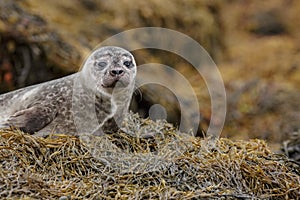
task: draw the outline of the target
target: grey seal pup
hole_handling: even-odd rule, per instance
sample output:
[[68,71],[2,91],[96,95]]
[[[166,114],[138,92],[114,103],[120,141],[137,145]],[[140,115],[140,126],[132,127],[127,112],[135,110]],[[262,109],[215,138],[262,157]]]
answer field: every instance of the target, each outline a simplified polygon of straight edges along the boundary
[[42,136],[48,135],[50,133],[59,133],[75,135],[79,134],[83,132],[93,134],[101,134],[108,132],[112,132],[116,130],[125,116],[128,110],[134,88],[136,73],[136,64],[133,55],[128,51],[120,47],[106,46],[94,50],[86,60],[83,65],[82,70],[74,74],[58,79],[20,89],[4,94],[0,95],[0,128],[16,127],[25,132]]

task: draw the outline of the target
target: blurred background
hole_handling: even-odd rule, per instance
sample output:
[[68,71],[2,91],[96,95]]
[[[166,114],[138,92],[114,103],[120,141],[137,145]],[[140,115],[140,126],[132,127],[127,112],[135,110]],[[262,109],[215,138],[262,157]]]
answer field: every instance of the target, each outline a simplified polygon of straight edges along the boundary
[[[300,93],[300,1],[294,0],[194,0],[183,1],[179,0],[153,0],[143,1],[123,0],[115,1],[93,0],[53,0],[49,1],[29,0],[0,0],[0,93],[4,93],[18,88],[64,76],[78,71],[86,55],[101,42],[105,39],[113,35],[132,28],[153,26],[169,28],[186,34],[200,43],[208,52],[216,63],[220,70],[226,87],[228,108],[226,121],[222,136],[234,139],[244,139],[257,138],[267,140],[273,150],[278,150],[283,141],[298,141],[299,150],[300,111],[299,107]],[[210,106],[210,98],[203,80],[187,62],[178,56],[168,52],[155,50],[144,50],[133,51],[139,65],[152,62],[160,63],[171,66],[187,77],[194,88],[199,99],[201,120],[198,136],[208,127],[211,113]],[[169,121],[179,125],[180,111],[177,101],[173,94],[165,88],[154,85],[146,87],[140,88],[140,92],[136,92],[131,108],[146,118],[151,105],[159,103],[166,108]],[[173,77],[166,71],[166,79]],[[190,101],[182,92],[183,98]]]

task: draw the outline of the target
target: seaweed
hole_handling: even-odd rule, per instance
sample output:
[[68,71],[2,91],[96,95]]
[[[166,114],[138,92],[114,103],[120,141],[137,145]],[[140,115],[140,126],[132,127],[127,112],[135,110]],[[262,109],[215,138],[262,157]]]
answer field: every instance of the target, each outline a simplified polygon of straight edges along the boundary
[[300,192],[300,165],[284,155],[273,153],[268,147],[265,141],[260,140],[238,141],[222,138],[216,141],[214,146],[209,146],[209,138],[198,138],[188,134],[181,133],[172,125],[164,121],[152,121],[148,119],[142,119],[132,113],[125,121],[122,129],[115,133],[100,136],[82,135],[78,137],[61,134],[52,134],[45,138],[38,137],[26,134],[18,130],[1,130],[0,135],[0,198],[53,199],[136,199],[273,199],[298,199]]

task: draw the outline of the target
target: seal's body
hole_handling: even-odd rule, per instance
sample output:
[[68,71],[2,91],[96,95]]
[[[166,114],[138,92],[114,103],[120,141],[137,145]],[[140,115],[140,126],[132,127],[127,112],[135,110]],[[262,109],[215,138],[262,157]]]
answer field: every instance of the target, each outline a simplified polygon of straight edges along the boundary
[[118,125],[126,114],[129,106],[133,91],[136,73],[136,64],[133,56],[127,51],[121,48],[108,46],[97,49],[88,57],[81,71],[66,77],[13,91],[0,96],[0,128],[15,127],[32,134],[37,132],[37,135],[46,135],[50,133],[60,133],[76,135],[82,132],[87,132],[97,134],[116,130]]

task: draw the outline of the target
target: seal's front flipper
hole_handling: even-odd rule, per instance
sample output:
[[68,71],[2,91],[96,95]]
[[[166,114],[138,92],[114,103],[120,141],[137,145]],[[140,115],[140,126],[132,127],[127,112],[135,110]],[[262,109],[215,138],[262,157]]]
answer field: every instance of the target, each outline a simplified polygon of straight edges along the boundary
[[16,113],[9,117],[6,123],[7,125],[18,128],[23,131],[32,134],[42,129],[54,119],[56,115],[56,110],[51,110],[51,112],[49,112],[50,108],[49,110],[46,106],[34,106],[27,109],[16,112]]
[[101,126],[97,127],[92,133],[92,135],[97,136],[101,136],[105,134],[103,131]]

